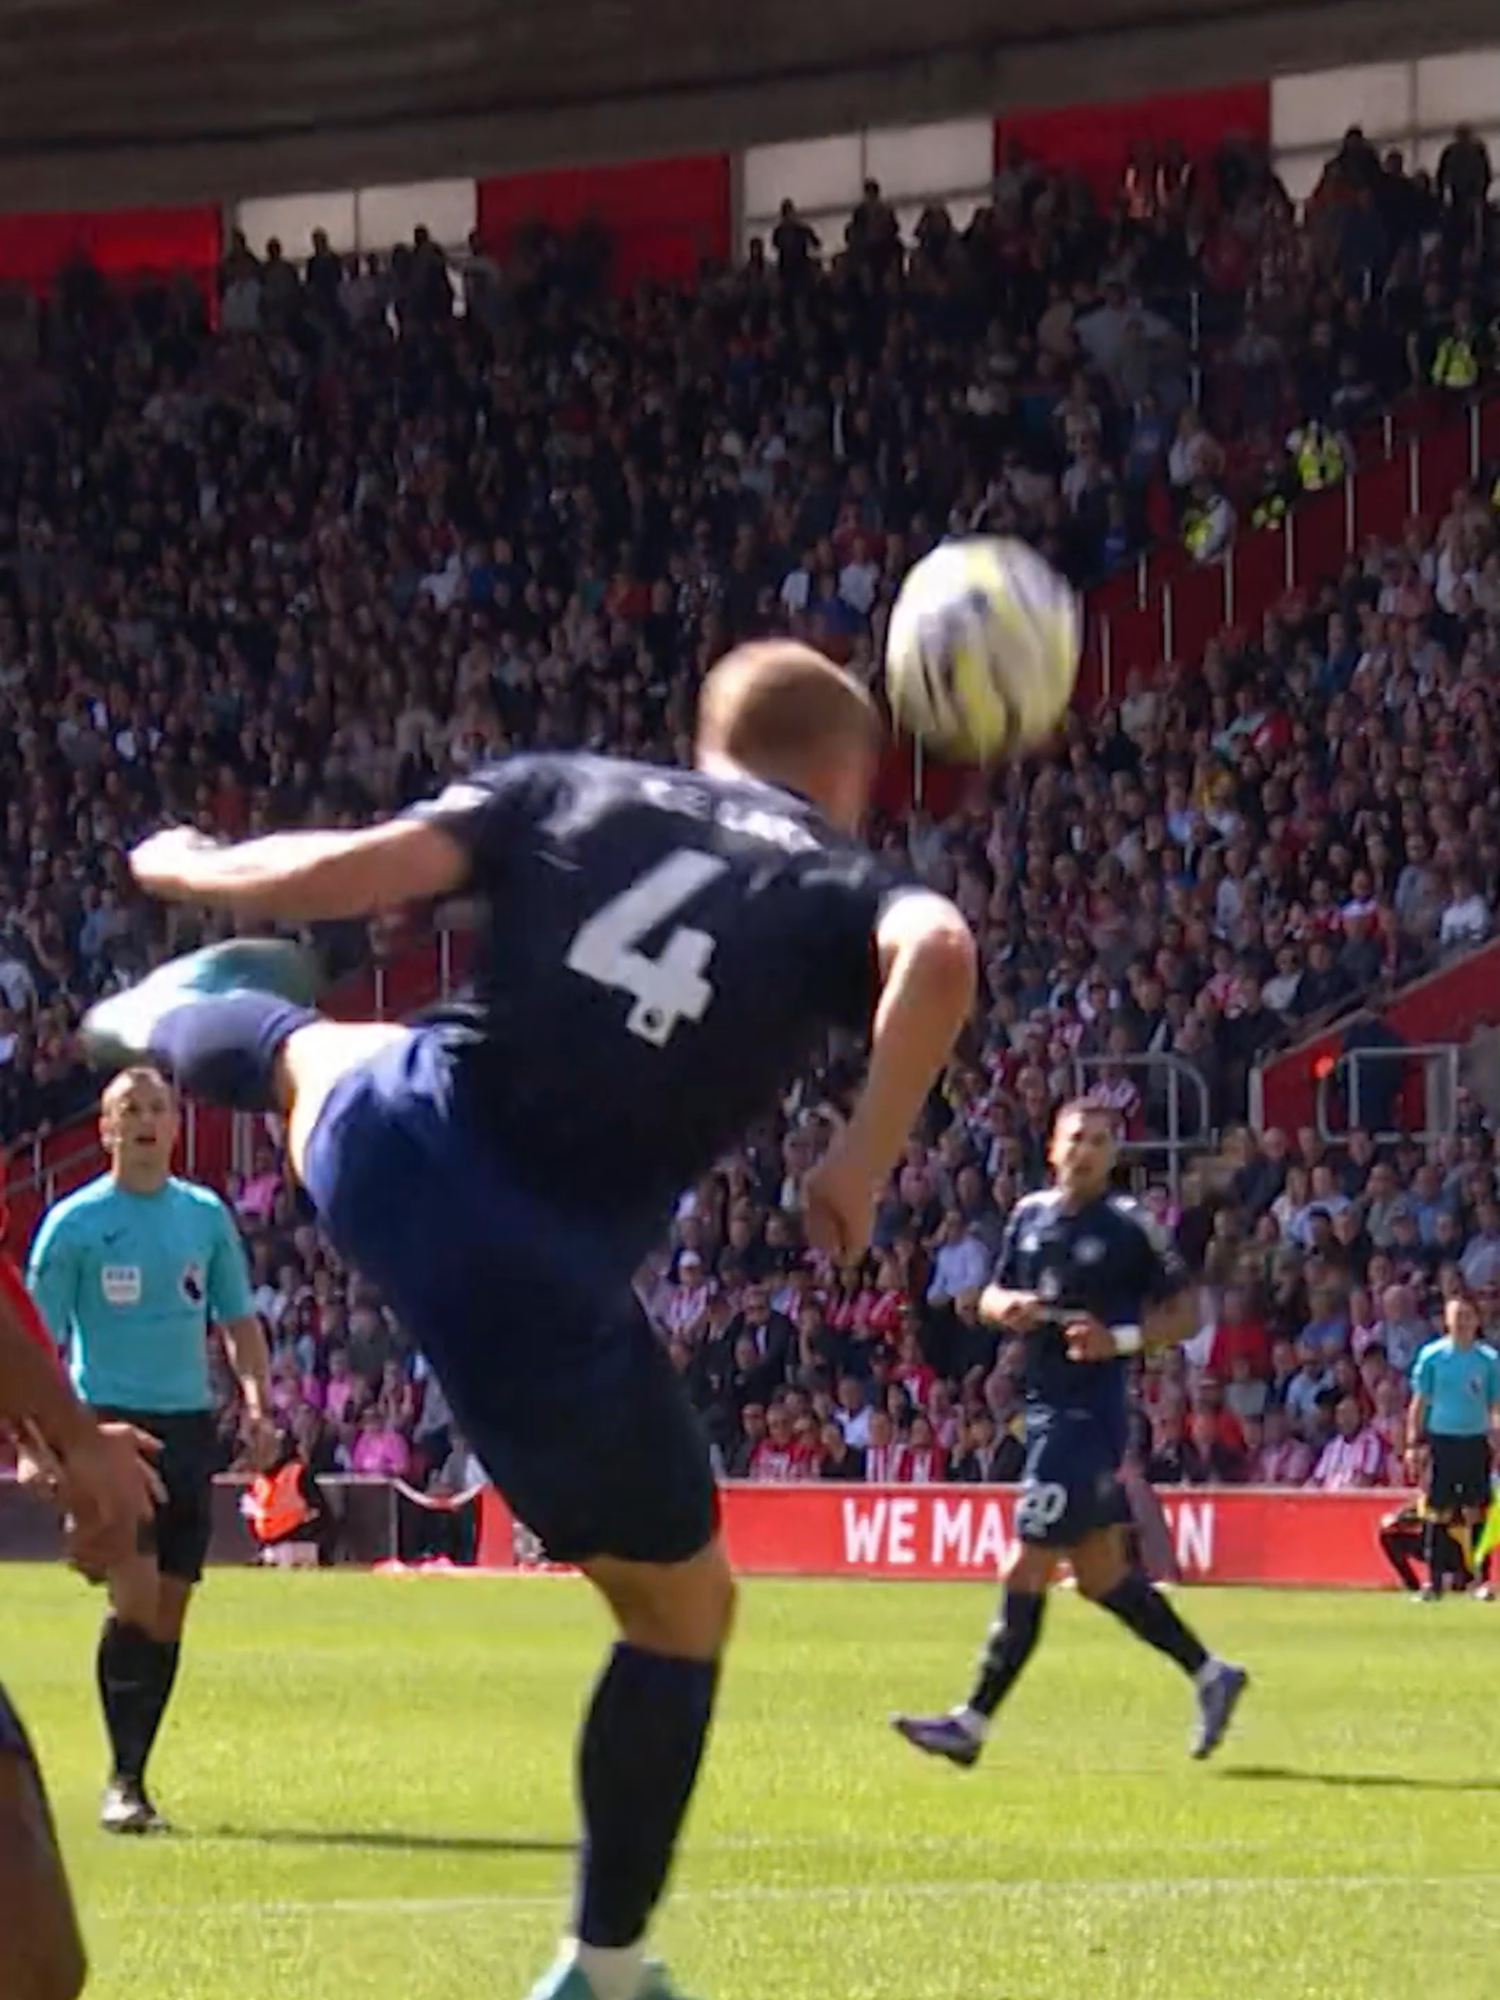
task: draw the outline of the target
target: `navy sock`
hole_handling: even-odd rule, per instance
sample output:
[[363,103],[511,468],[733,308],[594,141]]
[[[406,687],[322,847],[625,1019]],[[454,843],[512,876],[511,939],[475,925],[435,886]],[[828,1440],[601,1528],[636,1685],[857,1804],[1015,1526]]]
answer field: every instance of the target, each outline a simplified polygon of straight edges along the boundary
[[998,1617],[990,1629],[976,1682],[966,1706],[987,1718],[993,1715],[1026,1664],[1040,1634],[1045,1604],[1044,1596],[1007,1587]]
[[1196,1675],[1209,1659],[1208,1652],[1163,1596],[1140,1571],[1132,1571],[1098,1600],[1142,1640],[1174,1661],[1189,1675]]
[[665,1885],[679,1832],[696,1779],[710,1723],[719,1670],[715,1663],[658,1655],[625,1643],[617,1644],[596,1690],[579,1745],[579,1783],[585,1831],[576,1913],[576,1933],[582,1944],[621,1949],[640,1939]]
[[279,1050],[295,1031],[320,1019],[315,1011],[274,994],[244,990],[217,997],[201,997],[169,1009],[150,1028],[149,1052],[182,1088],[206,1101],[245,1111],[278,1110],[274,1071]]

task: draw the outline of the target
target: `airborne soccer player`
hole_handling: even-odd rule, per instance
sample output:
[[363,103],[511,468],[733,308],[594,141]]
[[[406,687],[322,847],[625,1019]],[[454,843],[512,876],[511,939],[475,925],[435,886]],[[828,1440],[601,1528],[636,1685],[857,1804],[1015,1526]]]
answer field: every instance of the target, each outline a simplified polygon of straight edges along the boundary
[[1126,1357],[1148,1347],[1177,1343],[1193,1330],[1187,1273],[1143,1209],[1108,1189],[1115,1160],[1114,1118],[1109,1109],[1080,1100],[1059,1111],[1050,1146],[1053,1188],[1021,1200],[1010,1215],[995,1282],[981,1298],[984,1318],[1025,1336],[1026,1464],[1015,1520],[1019,1546],[971,1693],[962,1705],[942,1715],[894,1717],[894,1727],[920,1750],[966,1767],[977,1762],[993,1717],[1021,1674],[1040,1636],[1046,1599],[1060,1561],[1068,1558],[1081,1594],[1113,1613],[1134,1635],[1175,1662],[1195,1687],[1198,1713],[1192,1754],[1206,1758],[1220,1743],[1249,1679],[1243,1670],[1211,1655],[1130,1557],[1130,1508],[1118,1475],[1126,1446]]
[[865,1090],[805,1190],[810,1234],[828,1250],[853,1255],[866,1245],[876,1193],[974,1001],[975,945],[960,915],[941,897],[892,885],[856,841],[878,752],[878,724],[865,692],[810,648],[775,641],[742,649],[716,666],[701,691],[694,773],[572,754],[523,756],[476,770],[424,807],[365,831],[288,833],[222,849],[180,830],[157,835],[132,857],[136,878],[151,892],[256,918],[339,919],[466,892],[479,908],[473,999],[417,1027],[331,1024],[285,996],[303,967],[292,946],[225,944],[171,965],[93,1011],[85,1030],[100,1061],[159,1060],[185,1088],[222,1102],[285,1114],[293,1164],[339,1251],[375,1281],[434,1364],[456,1418],[503,1495],[556,1559],[579,1564],[611,1606],[620,1631],[581,1732],[578,1771],[585,1835],[572,1933],[536,2000],[660,2000],[672,1990],[642,1952],[705,1748],[733,1600],[705,1443],[679,1381],[635,1300],[631,1280],[678,1197],[768,1105],[836,1026],[874,1033]]

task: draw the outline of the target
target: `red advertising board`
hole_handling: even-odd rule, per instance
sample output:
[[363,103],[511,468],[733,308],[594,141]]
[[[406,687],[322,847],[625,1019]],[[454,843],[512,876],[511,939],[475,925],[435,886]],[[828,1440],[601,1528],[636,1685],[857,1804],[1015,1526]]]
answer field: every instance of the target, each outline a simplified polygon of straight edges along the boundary
[[[739,1574],[944,1580],[990,1577],[1013,1554],[1016,1488],[730,1483],[721,1489],[724,1528],[731,1559]],[[1387,1491],[1343,1493],[1207,1488],[1162,1492],[1161,1497],[1183,1579],[1202,1583],[1376,1588],[1393,1582],[1375,1541],[1379,1521],[1402,1497]],[[500,1498],[491,1492],[484,1496],[479,1554],[480,1566],[500,1569],[541,1567]]]

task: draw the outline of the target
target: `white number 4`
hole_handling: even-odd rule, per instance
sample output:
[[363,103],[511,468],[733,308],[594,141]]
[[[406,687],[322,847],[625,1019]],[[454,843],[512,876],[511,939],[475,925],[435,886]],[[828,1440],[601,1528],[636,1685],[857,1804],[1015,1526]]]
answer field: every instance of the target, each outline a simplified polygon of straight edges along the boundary
[[659,1048],[665,1046],[682,1020],[700,1021],[714,997],[714,989],[704,976],[715,949],[715,940],[708,933],[684,924],[674,927],[657,956],[641,952],[639,943],[728,868],[724,860],[693,850],[678,850],[656,865],[584,923],[574,937],[566,962],[570,969],[599,984],[630,995],[635,1001],[625,1024],[631,1033]]

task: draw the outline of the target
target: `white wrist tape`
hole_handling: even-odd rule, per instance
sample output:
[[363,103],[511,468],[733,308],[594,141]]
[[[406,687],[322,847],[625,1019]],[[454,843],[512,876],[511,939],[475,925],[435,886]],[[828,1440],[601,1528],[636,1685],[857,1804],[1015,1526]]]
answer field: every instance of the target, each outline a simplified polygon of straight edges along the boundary
[[1119,1325],[1112,1325],[1109,1330],[1114,1340],[1117,1352],[1123,1356],[1135,1355],[1141,1352],[1143,1347],[1143,1330],[1140,1324],[1127,1323]]

